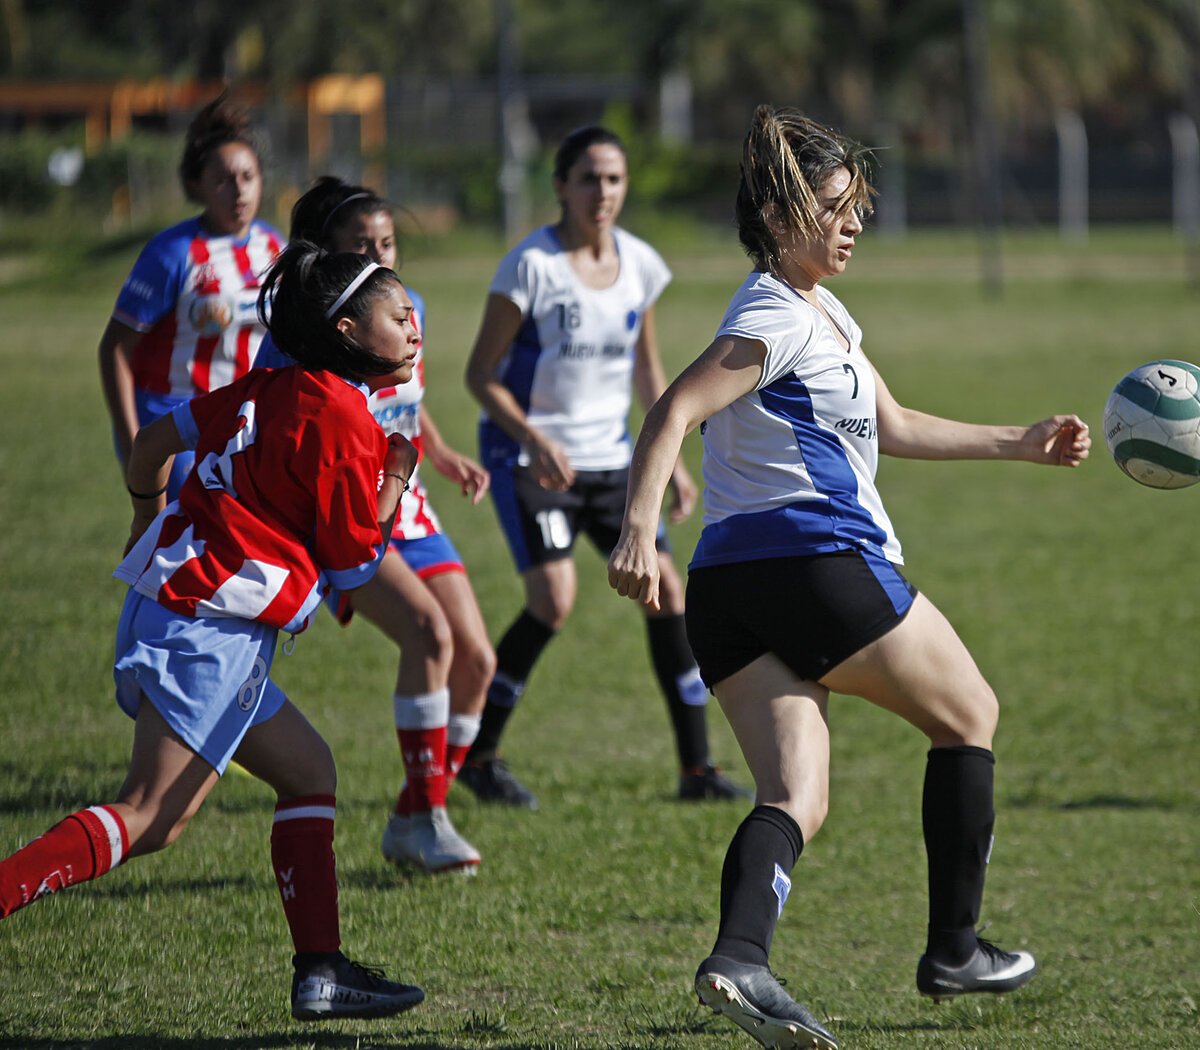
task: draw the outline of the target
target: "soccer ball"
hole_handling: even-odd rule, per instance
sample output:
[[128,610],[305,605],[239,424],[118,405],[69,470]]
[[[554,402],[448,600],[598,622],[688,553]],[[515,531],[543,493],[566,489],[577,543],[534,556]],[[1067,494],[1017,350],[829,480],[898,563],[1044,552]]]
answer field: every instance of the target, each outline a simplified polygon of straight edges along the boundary
[[1120,468],[1137,482],[1154,488],[1169,489],[1186,487],[1200,481],[1200,367],[1183,361],[1161,360],[1148,363],[1133,370],[1118,383],[1109,398],[1104,411],[1104,430],[1107,447]]

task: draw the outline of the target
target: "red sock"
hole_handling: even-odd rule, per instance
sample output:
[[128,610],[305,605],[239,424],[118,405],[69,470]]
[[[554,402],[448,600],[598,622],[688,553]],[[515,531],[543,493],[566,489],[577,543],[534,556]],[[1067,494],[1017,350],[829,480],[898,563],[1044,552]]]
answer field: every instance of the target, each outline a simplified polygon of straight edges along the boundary
[[451,714],[447,729],[446,768],[446,776],[447,788],[453,783],[480,729],[481,717],[476,715]]
[[124,823],[114,810],[106,806],[95,806],[66,817],[42,835],[0,863],[0,917],[5,917],[41,897],[71,885],[96,878],[120,864],[128,852],[128,836]]
[[446,750],[446,729],[444,725],[434,729],[398,729],[397,733],[406,777],[406,781],[398,799],[396,812],[403,816],[418,812],[426,812],[445,805],[447,788],[445,762]]
[[337,887],[333,846],[334,832],[335,795],[312,795],[279,802],[276,806],[271,836],[272,862],[284,909],[296,952],[336,952],[340,946]]
[[397,800],[396,813],[403,816],[445,806],[447,784],[446,775],[447,724],[449,717],[449,689],[443,688],[424,694],[407,695],[395,694],[394,699],[394,721],[407,780]]

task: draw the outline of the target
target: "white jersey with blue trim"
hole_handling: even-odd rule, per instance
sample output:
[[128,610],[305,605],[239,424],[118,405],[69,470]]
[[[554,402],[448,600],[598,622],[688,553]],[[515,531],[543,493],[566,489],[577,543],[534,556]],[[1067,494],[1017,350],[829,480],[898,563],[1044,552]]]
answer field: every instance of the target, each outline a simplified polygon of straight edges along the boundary
[[861,547],[902,564],[901,548],[874,483],[879,454],[874,373],[861,348],[861,330],[838,299],[821,285],[816,288],[821,304],[850,346],[848,351],[823,315],[788,285],[768,273],[753,272],[734,295],[717,333],[756,340],[766,346],[763,374],[757,388],[716,413],[703,424],[704,527],[691,565],[697,566]]
[[[501,261],[488,291],[508,298],[520,309],[523,320],[519,333],[497,365],[497,378],[510,390],[534,427],[562,446],[572,468],[593,471],[621,469],[629,464],[632,448],[628,427],[635,352],[646,310],[653,305],[672,277],[660,255],[647,243],[618,227],[613,230],[620,266],[616,281],[606,289],[589,288],[579,279],[551,226],[542,227],[525,237]],[[506,462],[525,464],[529,461],[517,444],[483,413],[481,417],[481,450],[486,463]]]

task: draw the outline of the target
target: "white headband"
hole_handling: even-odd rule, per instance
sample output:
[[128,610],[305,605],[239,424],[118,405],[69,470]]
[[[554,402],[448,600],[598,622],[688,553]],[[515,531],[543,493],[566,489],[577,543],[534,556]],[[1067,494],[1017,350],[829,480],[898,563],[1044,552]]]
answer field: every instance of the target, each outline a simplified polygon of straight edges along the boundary
[[341,294],[325,314],[326,319],[332,319],[336,313],[374,271],[381,268],[376,262],[369,262],[350,282]]

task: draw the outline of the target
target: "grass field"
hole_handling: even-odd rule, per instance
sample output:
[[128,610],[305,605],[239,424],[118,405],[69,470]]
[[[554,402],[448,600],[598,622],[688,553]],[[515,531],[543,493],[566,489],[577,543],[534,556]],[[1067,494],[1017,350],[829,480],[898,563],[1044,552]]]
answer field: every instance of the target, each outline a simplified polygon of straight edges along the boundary
[[[883,463],[879,483],[905,547],[908,576],[951,617],[1001,698],[996,838],[984,911],[989,937],[1036,953],[1042,973],[1013,997],[933,1005],[917,996],[912,979],[924,932],[924,867],[919,808],[924,746],[913,729],[853,698],[834,698],[832,814],[801,860],[775,940],[773,967],[849,1049],[1200,1047],[1200,644],[1200,573],[1196,558],[1200,489],[1156,493],[1125,479],[1104,452],[1100,417],[1109,389],[1132,366],[1161,356],[1200,360],[1200,294],[1186,282],[1182,248],[1162,231],[1105,232],[1069,249],[1035,235],[1006,241],[1004,296],[983,295],[971,241],[946,235],[895,242],[864,236],[849,274],[832,286],[866,330],[865,345],[901,402],[974,421],[1019,422],[1075,410],[1093,425],[1094,457],[1076,473],[1012,464]],[[720,861],[745,806],[675,803],[672,748],[635,608],[607,592],[600,557],[584,548],[577,611],[538,667],[506,742],[506,756],[543,801],[537,814],[485,811],[460,787],[450,794],[453,819],[485,857],[476,880],[407,878],[382,863],[377,843],[401,774],[389,707],[397,654],[365,622],[343,631],[323,617],[276,666],[276,677],[332,744],[339,767],[338,859],[346,950],[426,989],[427,1003],[396,1020],[304,1026],[288,1017],[289,943],[268,860],[271,793],[246,777],[228,775],[174,848],[31,907],[0,924],[0,1047],[133,1050],[414,1047],[418,1050],[713,1050],[754,1046],[744,1034],[697,1007],[689,982],[715,931]],[[0,847],[5,856],[75,807],[110,799],[125,773],[131,726],[111,700],[111,642],[123,588],[109,576],[125,540],[129,511],[111,451],[94,358],[97,339],[142,235],[59,250],[73,231],[6,240],[0,228]],[[405,276],[427,299],[429,403],[444,433],[471,451],[475,416],[460,376],[500,244],[415,246]],[[659,306],[660,339],[672,375],[706,344],[746,263],[728,237],[661,240],[677,278]],[[489,506],[471,508],[434,477],[436,505],[467,562],[494,639],[518,610],[520,590]],[[737,779],[749,779],[715,703],[710,718],[715,756]],[[673,532],[682,561],[699,531],[694,520]]]

